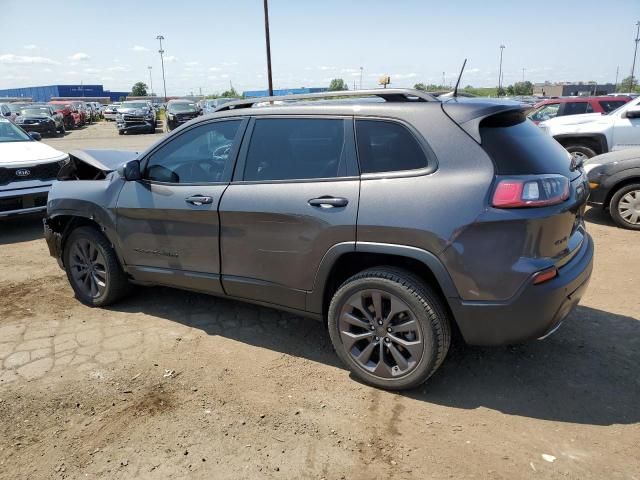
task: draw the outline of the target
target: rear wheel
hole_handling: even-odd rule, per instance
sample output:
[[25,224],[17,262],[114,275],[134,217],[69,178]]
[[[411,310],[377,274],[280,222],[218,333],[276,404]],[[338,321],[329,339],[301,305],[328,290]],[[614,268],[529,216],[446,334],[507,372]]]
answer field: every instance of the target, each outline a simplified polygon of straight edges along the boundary
[[66,131],[64,124],[62,124],[58,130],[58,133],[63,136],[65,135]]
[[640,230],[640,184],[637,183],[624,186],[615,192],[611,199],[609,207],[611,217],[617,225],[623,228],[635,230]]
[[123,297],[129,289],[129,282],[119,263],[115,252],[103,234],[93,227],[79,227],[71,232],[65,244],[64,255],[64,264],[68,279],[77,297],[83,304],[93,307],[99,307],[111,304]]
[[450,343],[450,321],[442,300],[434,291],[417,277],[407,271],[391,267],[380,267],[367,270],[352,276],[339,288],[333,297],[329,308],[328,325],[332,342],[338,356],[358,378],[367,383],[381,388],[397,390],[416,387],[426,381],[438,368],[446,356]]
[[595,151],[589,147],[577,145],[567,146],[566,149],[571,155],[574,158],[579,161],[580,160],[584,161],[597,155]]

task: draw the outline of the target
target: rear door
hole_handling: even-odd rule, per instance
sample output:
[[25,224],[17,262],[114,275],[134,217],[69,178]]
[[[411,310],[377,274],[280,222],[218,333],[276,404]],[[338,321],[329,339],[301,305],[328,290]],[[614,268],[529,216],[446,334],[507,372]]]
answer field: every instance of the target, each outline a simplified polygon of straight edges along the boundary
[[359,181],[355,151],[352,119],[343,117],[287,117],[255,118],[250,124],[244,140],[233,181],[224,194],[220,206],[222,266],[222,281],[226,294],[281,305],[301,310],[305,308],[306,292],[313,289],[316,272],[325,253],[333,246],[342,242],[355,242],[359,192]]
[[143,180],[135,182],[127,182],[120,193],[117,204],[117,228],[124,247],[124,257],[137,279],[207,291],[220,292],[219,221],[217,208],[221,197],[231,178],[235,158],[247,120],[233,119],[201,123],[180,133],[150,153],[143,161]]

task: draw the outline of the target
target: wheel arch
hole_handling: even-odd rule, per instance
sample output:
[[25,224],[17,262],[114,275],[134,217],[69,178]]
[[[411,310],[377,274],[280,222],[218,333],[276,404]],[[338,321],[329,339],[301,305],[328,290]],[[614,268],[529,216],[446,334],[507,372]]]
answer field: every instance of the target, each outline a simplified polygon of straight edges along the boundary
[[326,316],[331,296],[344,281],[354,274],[365,269],[378,266],[393,266],[403,268],[417,275],[438,291],[449,307],[449,297],[458,298],[458,293],[452,280],[441,261],[432,253],[419,248],[402,245],[362,242],[346,242],[335,245],[325,254],[317,271],[313,290],[307,294],[306,306],[308,311]]
[[627,170],[623,171],[616,175],[611,179],[611,185],[608,189],[607,194],[603,203],[603,207],[609,208],[612,198],[619,189],[631,184],[640,183],[640,167],[631,169],[631,171]]
[[603,134],[562,134],[553,137],[565,148],[576,145],[585,146],[594,150],[598,154],[606,153],[609,151],[607,137]]

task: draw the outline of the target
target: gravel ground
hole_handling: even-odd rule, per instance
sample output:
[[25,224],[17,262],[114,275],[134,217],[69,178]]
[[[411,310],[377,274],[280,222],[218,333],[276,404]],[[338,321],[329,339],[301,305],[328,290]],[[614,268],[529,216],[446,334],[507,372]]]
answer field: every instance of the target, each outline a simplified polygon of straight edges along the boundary
[[[420,390],[398,394],[373,389],[356,382],[336,359],[322,324],[264,308],[166,288],[140,288],[124,301],[108,309],[90,309],[76,301],[63,273],[48,255],[38,218],[11,220],[0,224],[0,479],[264,478],[353,479],[489,478],[640,479],[640,310],[638,299],[640,245],[638,233],[616,229],[600,211],[590,210],[586,216],[598,250],[592,282],[581,304],[558,332],[546,340],[514,347],[486,349],[455,344],[441,370]],[[141,149],[160,135],[116,136],[114,124],[99,124],[46,142],[64,151],[80,147]]]

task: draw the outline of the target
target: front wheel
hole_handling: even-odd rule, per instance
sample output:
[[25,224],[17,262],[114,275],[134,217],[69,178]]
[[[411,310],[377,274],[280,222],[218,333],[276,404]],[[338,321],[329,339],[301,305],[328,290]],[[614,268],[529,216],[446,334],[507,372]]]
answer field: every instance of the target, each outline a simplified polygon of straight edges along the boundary
[[609,206],[610,214],[615,223],[622,228],[634,230],[640,230],[640,184],[631,184],[623,187],[616,191],[612,197]]
[[380,267],[363,271],[349,278],[336,292],[331,301],[328,314],[329,333],[336,353],[356,377],[373,386],[395,390],[414,388],[425,382],[440,366],[447,354],[451,339],[451,328],[448,313],[438,294],[421,280],[410,272],[392,267]]
[[93,307],[102,307],[113,303],[123,297],[129,289],[129,282],[120,265],[114,250],[105,236],[94,227],[79,227],[71,232],[65,244],[63,259],[67,276],[76,296],[83,304]]

